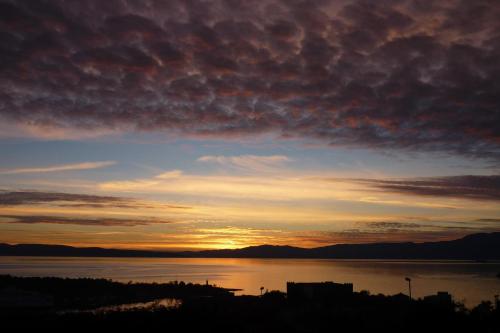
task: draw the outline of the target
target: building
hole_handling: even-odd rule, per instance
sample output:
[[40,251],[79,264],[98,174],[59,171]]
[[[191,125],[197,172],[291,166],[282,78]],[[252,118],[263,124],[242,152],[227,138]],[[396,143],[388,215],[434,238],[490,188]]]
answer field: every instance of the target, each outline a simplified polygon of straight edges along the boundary
[[292,282],[287,282],[287,298],[293,301],[309,301],[313,300],[318,301],[335,301],[344,300],[352,296],[353,292],[353,283],[343,283],[345,284],[330,282],[300,283]]
[[453,306],[452,295],[447,292],[441,291],[434,295],[424,296],[423,301],[429,304],[430,304],[441,307],[449,307]]

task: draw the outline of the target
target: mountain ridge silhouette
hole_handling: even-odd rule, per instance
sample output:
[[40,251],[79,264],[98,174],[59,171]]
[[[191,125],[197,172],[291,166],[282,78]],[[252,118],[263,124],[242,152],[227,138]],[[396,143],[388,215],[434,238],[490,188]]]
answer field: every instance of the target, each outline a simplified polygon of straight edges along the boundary
[[265,245],[253,246],[237,249],[227,249],[192,251],[164,251],[102,248],[98,247],[75,247],[63,245],[28,244],[12,244],[0,243],[0,256],[35,256],[84,257],[149,257],[166,258],[170,257],[201,258],[280,258],[341,259],[423,259],[430,260],[434,259],[455,260],[500,260],[500,232],[471,234],[456,240],[418,243],[411,242],[391,243],[338,244],[313,248],[305,248],[290,246]]

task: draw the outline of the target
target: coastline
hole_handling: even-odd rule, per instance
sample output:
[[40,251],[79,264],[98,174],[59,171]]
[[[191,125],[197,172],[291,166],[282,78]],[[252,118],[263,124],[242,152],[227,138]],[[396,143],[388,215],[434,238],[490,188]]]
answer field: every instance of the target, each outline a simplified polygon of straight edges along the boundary
[[[472,328],[492,333],[500,321],[500,303],[483,302],[470,310],[446,293],[440,293],[423,298],[411,299],[406,295],[373,295],[365,291],[357,292],[347,289],[342,285],[328,282],[298,284],[300,288],[292,292],[267,291],[260,296],[235,296],[234,291],[208,284],[191,284],[178,281],[164,284],[150,283],[122,283],[100,279],[23,278],[0,275],[0,318],[5,325],[15,325],[20,328],[41,328],[59,329],[71,327],[85,328],[110,327],[125,329],[144,327],[153,328],[167,327],[192,332],[202,329],[223,332],[252,331],[273,332],[280,331],[295,332],[313,332],[327,330],[334,322],[336,328],[360,330],[368,328],[396,332],[404,325],[415,323],[408,331],[419,332],[429,325],[452,329],[457,332],[466,332]],[[167,297],[177,300],[174,306],[162,306],[154,300]],[[142,302],[150,302],[150,306],[132,307],[119,307],[138,300]],[[17,304],[9,306],[7,295]],[[309,294],[310,288],[315,288],[318,292]],[[105,307],[107,311],[96,310]],[[26,304],[18,304],[21,299]]]

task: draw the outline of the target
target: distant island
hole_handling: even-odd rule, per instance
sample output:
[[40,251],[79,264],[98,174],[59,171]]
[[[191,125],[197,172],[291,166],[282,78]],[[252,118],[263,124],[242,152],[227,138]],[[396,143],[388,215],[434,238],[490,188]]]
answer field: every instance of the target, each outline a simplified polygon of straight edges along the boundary
[[0,256],[49,256],[72,257],[138,257],[161,258],[175,257],[179,258],[299,258],[322,259],[400,259],[447,260],[500,260],[500,232],[484,233],[472,234],[459,239],[447,241],[416,243],[411,242],[397,243],[342,244],[313,248],[302,248],[290,246],[277,246],[269,245],[255,246],[238,249],[234,249],[174,252],[160,251],[111,249],[93,247],[83,248],[59,245],[29,244],[0,244]]

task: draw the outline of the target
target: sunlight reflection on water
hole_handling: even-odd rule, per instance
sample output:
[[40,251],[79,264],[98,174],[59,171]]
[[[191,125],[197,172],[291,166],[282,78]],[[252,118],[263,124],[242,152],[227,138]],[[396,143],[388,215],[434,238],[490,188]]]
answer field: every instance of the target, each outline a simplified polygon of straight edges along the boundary
[[83,313],[88,312],[96,314],[101,313],[113,312],[117,311],[138,310],[152,310],[156,309],[165,308],[169,309],[178,308],[182,303],[182,301],[177,299],[171,298],[165,298],[152,301],[144,302],[129,303],[116,305],[105,306],[94,309],[88,310],[67,310],[59,311],[58,314],[75,313]]
[[483,263],[460,261],[413,261],[391,260],[333,260],[311,259],[233,259],[197,258],[80,258],[26,257],[0,257],[0,274],[10,274],[20,276],[46,276],[107,278],[119,281],[158,282],[179,281],[203,283],[207,280],[212,284],[228,288],[242,288],[241,294],[259,294],[261,285],[270,290],[286,290],[286,281],[320,281],[353,282],[355,290],[367,290],[373,293],[394,294],[407,292],[407,284],[403,277],[408,276],[412,278],[413,296],[420,297],[442,291],[448,291],[458,300],[465,301],[466,305],[473,306],[483,300],[493,300],[495,294],[500,294],[500,279],[496,277],[500,270],[500,262],[491,262]]

